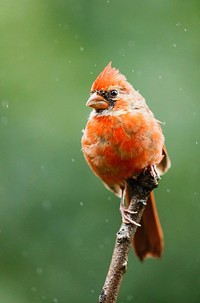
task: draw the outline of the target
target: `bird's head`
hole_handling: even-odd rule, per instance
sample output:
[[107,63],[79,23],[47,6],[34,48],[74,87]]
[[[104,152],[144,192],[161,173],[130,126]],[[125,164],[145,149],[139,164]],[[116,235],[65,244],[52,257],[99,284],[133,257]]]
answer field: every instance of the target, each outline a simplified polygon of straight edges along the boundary
[[91,95],[86,104],[88,106],[94,109],[98,112],[101,112],[108,109],[116,110],[122,108],[124,103],[126,103],[129,95],[134,92],[132,85],[127,81],[125,76],[121,74],[118,69],[111,67],[111,61],[98,76],[94,82],[91,88]]

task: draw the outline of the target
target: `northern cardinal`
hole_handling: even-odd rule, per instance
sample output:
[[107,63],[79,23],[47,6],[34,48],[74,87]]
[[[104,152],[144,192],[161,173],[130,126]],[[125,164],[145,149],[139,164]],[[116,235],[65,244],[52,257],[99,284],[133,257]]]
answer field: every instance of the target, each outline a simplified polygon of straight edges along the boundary
[[[147,167],[154,167],[160,175],[166,172],[170,166],[170,161],[164,145],[164,137],[160,126],[160,122],[156,120],[153,114],[148,107],[145,100],[139,92],[135,90],[122,74],[109,63],[96,79],[91,88],[91,94],[86,104],[93,109],[91,113],[82,137],[82,148],[85,158],[92,170],[103,182],[107,188],[114,192],[117,196],[122,197],[125,189],[126,203],[127,207],[130,203],[130,199],[126,182],[130,178],[135,178]],[[144,212],[141,221],[141,226],[137,230],[133,241],[134,248],[138,257],[143,260],[147,257],[160,257],[163,249],[163,234],[156,208],[153,192],[151,192]],[[122,216],[126,223],[128,223],[124,211]]]

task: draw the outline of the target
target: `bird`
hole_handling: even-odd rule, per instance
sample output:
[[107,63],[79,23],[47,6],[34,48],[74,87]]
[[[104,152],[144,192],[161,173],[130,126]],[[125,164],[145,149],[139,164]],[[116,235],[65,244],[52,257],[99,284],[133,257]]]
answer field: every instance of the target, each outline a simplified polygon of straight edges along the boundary
[[[92,109],[82,136],[81,143],[84,156],[94,174],[101,179],[105,186],[121,199],[120,207],[123,222],[128,224],[132,223],[126,214],[126,210],[130,202],[130,195],[127,184],[127,180],[134,179],[148,167],[156,171],[159,175],[163,175],[170,168],[171,164],[165,145],[165,141],[161,126],[161,122],[157,120],[152,112],[149,108],[143,96],[129,83],[124,75],[117,69],[112,66],[112,62],[110,62],[97,77],[92,85],[89,98],[85,106],[92,108]],[[147,205],[142,216],[140,224],[141,226],[137,228],[133,241],[133,246],[136,254],[141,261],[149,257],[156,258],[161,257],[163,250],[163,233],[156,207],[153,190],[147,201]],[[124,199],[126,204],[123,207]]]

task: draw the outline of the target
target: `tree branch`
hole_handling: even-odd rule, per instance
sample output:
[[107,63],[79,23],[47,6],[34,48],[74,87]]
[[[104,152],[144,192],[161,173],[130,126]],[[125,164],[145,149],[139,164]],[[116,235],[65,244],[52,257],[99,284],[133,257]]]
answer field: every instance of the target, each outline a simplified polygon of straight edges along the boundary
[[[106,279],[101,294],[99,298],[99,303],[115,303],[117,299],[119,291],[123,276],[126,271],[128,260],[128,255],[130,248],[132,240],[138,227],[138,226],[131,224],[122,223],[117,235],[114,249],[110,265]],[[138,176],[137,180],[131,179],[127,180],[127,185],[131,194],[131,201],[128,209],[132,212],[136,212],[138,213],[130,214],[128,213],[131,219],[139,223],[145,208],[147,200],[151,191],[158,185],[158,180],[159,178],[152,167],[145,170],[142,174]]]

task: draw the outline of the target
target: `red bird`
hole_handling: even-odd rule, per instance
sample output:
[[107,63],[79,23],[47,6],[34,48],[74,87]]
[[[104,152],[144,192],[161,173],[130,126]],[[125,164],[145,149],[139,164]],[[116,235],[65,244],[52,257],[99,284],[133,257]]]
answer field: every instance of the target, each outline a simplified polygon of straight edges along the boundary
[[[93,83],[91,90],[91,95],[86,104],[93,109],[91,113],[82,137],[82,149],[86,160],[94,173],[102,180],[106,187],[112,191],[123,200],[124,193],[127,189],[126,184],[127,179],[136,177],[147,167],[156,168],[157,172],[162,175],[170,168],[170,161],[164,146],[164,137],[158,120],[156,120],[153,114],[148,107],[144,98],[140,95],[117,69],[111,67],[111,63],[109,63]],[[147,205],[141,220],[141,226],[137,229],[133,242],[136,254],[142,260],[148,257],[160,257],[163,249],[163,235],[156,208],[153,192],[151,192]],[[128,223],[125,211],[121,211],[124,222]],[[129,195],[125,192],[127,207],[130,202]]]

